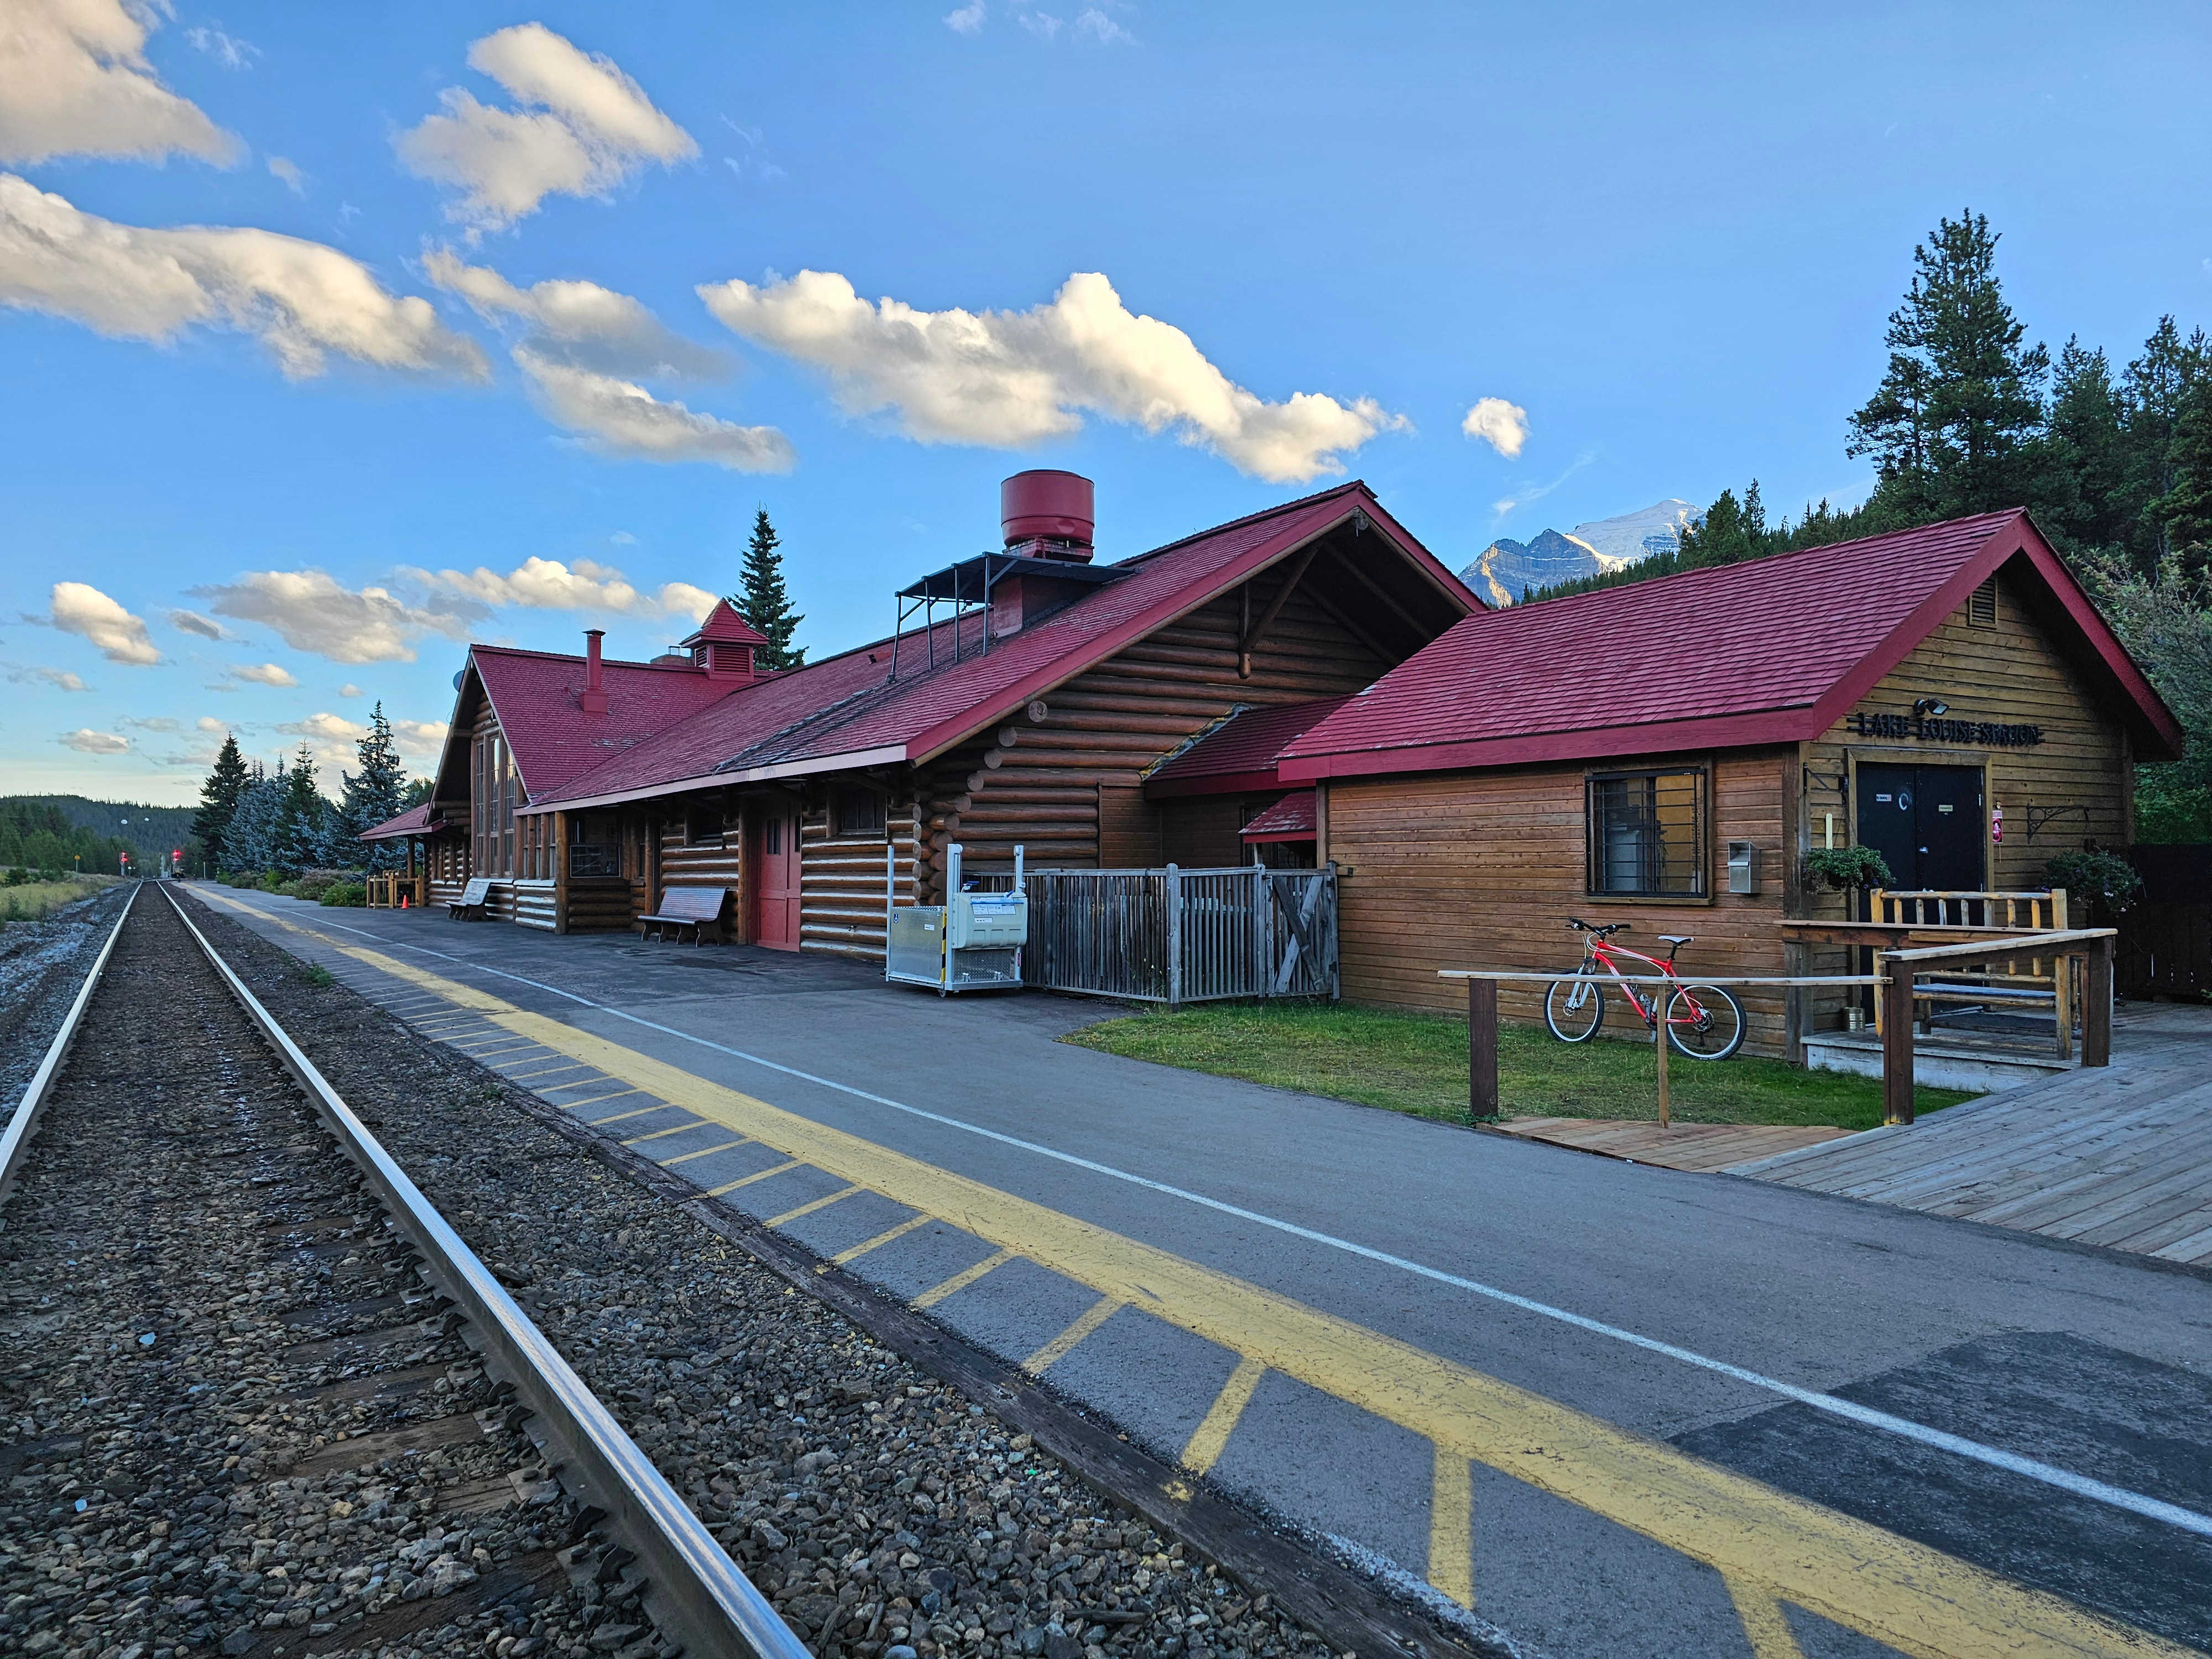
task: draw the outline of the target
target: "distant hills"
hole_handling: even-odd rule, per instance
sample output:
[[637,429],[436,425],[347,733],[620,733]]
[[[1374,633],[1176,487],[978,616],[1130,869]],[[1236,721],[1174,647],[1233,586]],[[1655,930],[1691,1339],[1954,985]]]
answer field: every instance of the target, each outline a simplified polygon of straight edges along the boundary
[[[65,852],[43,846],[31,859],[67,867],[71,855],[82,854],[85,868],[114,872],[114,850],[128,845],[138,866],[149,871],[177,848],[191,854],[190,833],[197,808],[98,800],[73,794],[0,797],[0,811],[11,808],[50,809],[59,817],[52,828]],[[32,828],[28,817],[16,827],[25,834]]]
[[1577,525],[1567,533],[1547,528],[1526,543],[1499,538],[1459,574],[1463,581],[1487,604],[1500,607],[1518,602],[1524,589],[1612,570],[1653,554],[1676,550],[1682,528],[1702,522],[1703,511],[1683,500],[1670,498],[1638,511]]

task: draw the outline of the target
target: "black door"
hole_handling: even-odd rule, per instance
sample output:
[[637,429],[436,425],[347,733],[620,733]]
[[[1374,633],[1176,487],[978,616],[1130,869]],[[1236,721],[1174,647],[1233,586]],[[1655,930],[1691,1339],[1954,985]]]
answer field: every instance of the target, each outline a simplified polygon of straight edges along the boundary
[[1979,768],[1861,763],[1856,769],[1858,842],[1879,852],[1891,870],[1897,890],[1979,890],[1984,887],[1983,773]]

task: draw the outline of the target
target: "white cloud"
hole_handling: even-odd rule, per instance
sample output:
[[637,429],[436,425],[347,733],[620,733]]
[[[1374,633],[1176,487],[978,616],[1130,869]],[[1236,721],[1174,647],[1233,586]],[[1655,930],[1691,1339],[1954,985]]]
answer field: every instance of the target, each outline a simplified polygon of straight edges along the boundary
[[196,728],[204,733],[227,732],[232,729],[229,724],[213,717],[203,716],[196,721]]
[[295,688],[300,683],[291,672],[277,664],[269,663],[234,666],[224,671],[228,678],[236,681],[283,689]]
[[1085,9],[1078,17],[1073,29],[1077,37],[1088,39],[1101,46],[1133,43],[1133,35],[1097,7]]
[[148,29],[157,21],[152,5],[125,0],[10,0],[0,27],[0,160],[31,164],[64,155],[88,155],[159,161],[173,151],[227,166],[242,152],[238,139],[217,127],[197,106],[165,88],[143,56]]
[[221,624],[213,618],[186,609],[176,608],[167,612],[167,619],[171,626],[179,631],[216,641],[222,641],[229,636]]
[[82,753],[92,755],[110,756],[126,753],[131,746],[130,740],[121,734],[82,728],[62,735],[58,740],[64,745]]
[[526,343],[536,356],[603,374],[641,377],[715,378],[728,373],[726,356],[672,333],[638,300],[586,281],[550,280],[521,289],[495,269],[470,265],[442,248],[424,255],[423,271],[434,283],[461,296],[487,320],[509,315],[530,324],[532,331]]
[[145,622],[99,589],[77,581],[54,583],[51,598],[51,622],[57,629],[84,637],[100,649],[109,660],[132,665],[150,665],[161,660],[161,653],[151,641]]
[[89,692],[92,689],[76,672],[45,666],[32,666],[10,671],[7,678],[16,683],[27,683],[33,680],[41,681],[65,693]]
[[266,159],[267,171],[284,184],[295,195],[305,195],[306,175],[297,164],[284,156],[272,155]]
[[982,27],[987,15],[986,0],[969,0],[967,3],[947,14],[942,21],[948,28],[964,35],[975,35]]
[[1062,20],[1055,15],[1036,11],[1025,11],[1019,14],[1019,21],[1024,27],[1042,39],[1049,40],[1054,39],[1062,25]]
[[397,746],[404,755],[417,757],[436,757],[442,750],[450,731],[447,722],[398,720],[390,721]]
[[1105,276],[1074,274],[1049,302],[1024,312],[919,311],[890,297],[870,305],[841,274],[811,271],[757,287],[738,280],[699,289],[710,311],[733,332],[826,371],[840,405],[856,416],[893,408],[906,434],[921,441],[1018,447],[1079,430],[1085,410],[1157,432],[1172,428],[1182,442],[1211,449],[1245,473],[1279,483],[1343,471],[1341,456],[1382,432],[1408,429],[1410,422],[1364,398],[1344,404],[1327,395],[1303,392],[1271,404],[1226,378],[1178,327],[1127,311]]
[[272,351],[287,376],[319,374],[330,351],[383,368],[484,377],[489,369],[476,343],[447,331],[424,298],[393,296],[357,260],[323,245],[250,228],[141,228],[95,217],[11,174],[0,173],[0,303],[65,317],[112,337],[167,342],[191,325],[226,326],[255,334]]
[[402,161],[416,175],[460,190],[463,197],[447,206],[448,217],[480,231],[502,228],[536,210],[548,194],[604,195],[650,159],[669,163],[697,155],[697,144],[685,131],[655,107],[637,83],[604,55],[589,55],[538,22],[506,28],[472,43],[469,65],[500,83],[516,102],[514,110],[489,107],[459,88],[441,94],[443,113],[431,115],[395,141]]
[[786,434],[772,426],[743,426],[691,410],[680,402],[662,401],[633,381],[550,360],[520,346],[511,355],[529,381],[532,401],[550,421],[578,435],[586,447],[609,457],[665,463],[700,461],[746,472],[788,472],[796,455]]
[[347,683],[340,688],[339,695],[343,697],[350,698],[357,698],[364,695],[361,687],[352,683]]
[[235,582],[196,590],[211,599],[211,608],[220,615],[272,628],[290,647],[343,664],[416,660],[410,641],[428,633],[455,640],[466,636],[466,620],[460,613],[411,607],[380,586],[348,589],[323,570],[250,572]]
[[617,530],[610,536],[609,539],[611,544],[617,545],[637,545],[638,537],[625,530]]
[[124,717],[118,724],[161,733],[173,734],[182,731],[181,724],[173,717]]
[[1520,455],[1528,434],[1526,410],[1498,397],[1483,397],[1470,407],[1462,422],[1462,430],[1468,437],[1486,442],[1501,456],[1513,459]]
[[220,29],[204,27],[192,27],[185,31],[185,39],[195,50],[211,57],[225,69],[235,71],[250,68],[252,61],[263,56],[261,50],[245,40],[229,35]]
[[627,580],[621,570],[580,558],[572,565],[533,556],[504,575],[482,565],[469,573],[450,568],[434,572],[409,568],[398,573],[438,592],[456,595],[482,606],[661,614],[700,618],[714,605],[716,597],[689,584],[672,581],[648,596]]

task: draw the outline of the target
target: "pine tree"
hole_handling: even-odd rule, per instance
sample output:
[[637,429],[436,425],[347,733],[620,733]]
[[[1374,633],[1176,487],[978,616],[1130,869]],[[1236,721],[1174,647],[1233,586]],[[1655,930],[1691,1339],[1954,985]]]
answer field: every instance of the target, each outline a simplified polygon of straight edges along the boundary
[[729,601],[748,623],[763,635],[769,643],[755,650],[757,667],[771,672],[803,666],[805,648],[792,649],[792,636],[804,616],[792,611],[783,574],[779,538],[764,507],[759,508],[743,565],[740,592],[729,596]]
[[249,780],[249,772],[233,734],[227,734],[208,779],[204,783],[201,803],[193,820],[191,835],[205,867],[211,872],[225,869],[222,856],[224,841],[241,793]]
[[2104,350],[2086,349],[2070,337],[2057,358],[2046,428],[2040,444],[2036,482],[2029,500],[2040,526],[2069,553],[2118,546],[2125,538],[2127,452],[2122,426],[2122,398]]
[[1754,478],[1740,503],[1732,489],[1724,489],[1697,526],[1686,526],[1680,536],[1675,568],[1687,569],[1730,564],[1761,556],[1771,549],[1759,486]]
[[2212,374],[2212,343],[2200,327],[2185,340],[2171,315],[2161,318],[2139,357],[2130,362],[2124,384],[2127,450],[2127,508],[2130,516],[2130,547],[2138,570],[2153,578],[2174,546],[2169,525],[2156,504],[2172,494],[2179,477],[2177,447],[2182,423],[2197,388]]
[[2045,347],[2024,345],[2025,330],[2005,301],[1993,266],[1998,240],[1984,216],[1967,212],[1958,221],[1944,220],[1914,254],[1916,270],[1903,306],[1891,315],[1886,339],[1891,353],[1887,369],[1872,399],[1851,417],[1850,455],[1873,457],[1893,508],[1937,518],[1972,514],[2026,502],[2031,484],[2030,449],[2044,422],[2041,384],[2050,368]]
[[2212,375],[2200,375],[2177,424],[2169,451],[2172,486],[2152,503],[2153,513],[2164,531],[2179,580],[2192,586],[2200,586],[2212,571]]
[[358,836],[404,811],[405,775],[390,725],[382,714],[380,701],[373,708],[369,731],[357,744],[358,773],[341,772],[341,794],[338,805],[328,815],[321,860],[328,866],[384,870],[396,867],[404,860],[401,853],[392,843],[362,843]]
[[281,819],[282,800],[288,787],[284,766],[280,759],[275,776],[269,775],[257,761],[241,787],[222,845],[221,865],[225,871],[240,873],[261,873],[275,868],[275,833]]
[[326,805],[317,787],[315,769],[311,747],[303,740],[284,785],[275,839],[274,866],[289,876],[319,865],[324,848]]

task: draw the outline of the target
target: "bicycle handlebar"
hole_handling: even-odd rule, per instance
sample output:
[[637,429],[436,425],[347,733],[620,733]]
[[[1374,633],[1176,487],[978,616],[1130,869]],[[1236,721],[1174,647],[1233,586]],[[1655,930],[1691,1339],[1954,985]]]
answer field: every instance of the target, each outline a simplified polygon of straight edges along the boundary
[[1605,925],[1593,925],[1574,917],[1569,917],[1566,921],[1571,929],[1588,932],[1602,938],[1619,932],[1632,931],[1632,925],[1625,922]]

